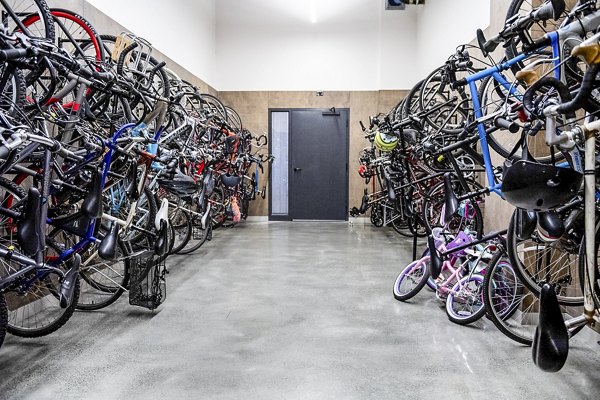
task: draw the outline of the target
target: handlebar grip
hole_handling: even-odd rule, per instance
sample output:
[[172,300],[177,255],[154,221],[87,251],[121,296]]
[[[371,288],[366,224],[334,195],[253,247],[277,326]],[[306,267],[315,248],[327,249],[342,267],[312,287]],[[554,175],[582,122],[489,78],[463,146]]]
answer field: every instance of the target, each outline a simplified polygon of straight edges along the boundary
[[456,63],[457,68],[469,68],[473,66],[473,62],[469,60],[467,61],[458,62],[457,65]]
[[114,80],[115,76],[110,72],[101,72],[93,70],[92,72],[92,76],[96,79],[108,82]]
[[545,3],[545,4],[541,6],[536,10],[532,11],[531,17],[535,20],[537,20],[542,21],[547,20],[553,17],[553,7],[551,3]]
[[496,127],[503,129],[505,129],[512,133],[517,133],[519,130],[520,126],[516,123],[513,121],[511,121],[501,117],[499,117],[494,120]]
[[565,9],[566,5],[564,0],[550,0],[536,10],[531,13],[532,18],[537,21],[543,21],[551,19],[558,20]]
[[361,120],[360,122],[359,120],[359,123],[363,132],[364,130],[365,132],[366,128]]
[[498,46],[501,42],[501,38],[497,36],[495,36],[489,40],[484,43],[484,50],[488,53],[490,53],[494,51]]
[[117,65],[117,71],[119,75],[123,75],[123,66],[127,55],[136,48],[138,47],[138,42],[134,42],[130,44],[130,45],[123,49],[119,57],[119,59]]
[[11,151],[10,149],[4,146],[0,146],[0,159],[6,160]]
[[0,50],[0,61],[14,60],[17,59],[27,57],[30,53],[31,52],[27,49],[8,49],[4,50]]
[[479,136],[477,134],[466,139],[457,142],[439,149],[438,154],[447,153],[451,152],[460,148],[466,145],[476,142],[479,140]]

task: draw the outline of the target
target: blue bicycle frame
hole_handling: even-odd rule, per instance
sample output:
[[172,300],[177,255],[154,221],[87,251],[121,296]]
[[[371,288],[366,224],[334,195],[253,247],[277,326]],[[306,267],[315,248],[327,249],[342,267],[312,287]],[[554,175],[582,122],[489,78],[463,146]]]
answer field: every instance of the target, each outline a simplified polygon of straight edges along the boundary
[[[522,54],[512,59],[495,66],[486,69],[466,77],[465,80],[469,87],[474,110],[474,115],[477,120],[483,117],[482,111],[476,83],[490,76],[500,84],[513,96],[520,100],[522,99],[522,94],[509,82],[504,77],[501,72],[507,70],[513,66],[530,57],[537,54],[541,49]],[[503,198],[501,188],[502,184],[495,179],[487,138],[487,134],[484,122],[478,122],[477,127],[478,133],[481,145],[488,186],[488,190],[497,194]],[[560,79],[560,60],[559,37],[558,32],[554,31],[547,34],[552,46],[554,72],[555,78]]]
[[[58,265],[63,262],[75,253],[81,252],[89,246],[98,240],[94,235],[94,233],[96,228],[97,220],[92,220],[89,225],[85,234],[80,241],[70,248],[65,250],[54,260],[47,263],[51,265]],[[105,142],[105,144],[108,149],[103,158],[103,169],[100,187],[102,191],[106,186],[107,178],[113,158],[114,153],[117,148],[117,141],[126,130],[132,128],[137,124],[131,123],[124,125],[115,133],[111,139]],[[155,133],[154,141],[157,142],[163,130],[162,128]],[[156,146],[149,145],[148,148],[150,153],[155,154],[157,150]],[[48,223],[52,224],[52,219],[48,219]]]

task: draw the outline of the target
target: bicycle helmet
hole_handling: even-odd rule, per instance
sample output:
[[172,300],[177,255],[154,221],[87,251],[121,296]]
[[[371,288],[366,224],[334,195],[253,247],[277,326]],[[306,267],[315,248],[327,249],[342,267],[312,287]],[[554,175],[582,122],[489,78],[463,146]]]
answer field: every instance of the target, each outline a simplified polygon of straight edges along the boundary
[[506,161],[502,185],[502,191],[505,198],[509,203],[519,208],[529,210],[542,211],[551,209],[564,204],[573,198],[581,188],[583,178],[582,174],[570,168],[565,168],[529,161],[521,160],[512,164]]
[[241,177],[234,175],[230,175],[229,173],[225,173],[221,175],[221,177],[222,183],[227,187],[232,188],[236,186],[240,183],[241,179]]
[[179,196],[191,196],[198,190],[198,186],[193,178],[182,173],[177,170],[173,175],[158,179],[159,186],[169,192],[175,194]]
[[398,137],[393,135],[389,135],[378,130],[375,134],[374,141],[376,148],[383,152],[388,152],[393,150],[397,147],[398,143]]

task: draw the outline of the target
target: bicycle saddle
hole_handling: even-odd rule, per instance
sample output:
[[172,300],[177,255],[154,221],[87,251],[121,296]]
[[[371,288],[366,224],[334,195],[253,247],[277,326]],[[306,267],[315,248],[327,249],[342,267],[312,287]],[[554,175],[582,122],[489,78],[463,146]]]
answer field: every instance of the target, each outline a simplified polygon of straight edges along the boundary
[[180,196],[191,196],[198,190],[198,186],[193,178],[178,171],[174,171],[176,172],[170,176],[164,178],[158,179],[159,185],[168,191],[176,194]]
[[102,216],[102,189],[101,184],[102,176],[102,172],[98,171],[94,176],[94,178],[91,184],[91,187],[84,200],[81,207],[81,211],[87,216],[91,218],[98,218]]
[[102,176],[100,170],[94,177],[89,191],[84,199],[81,207],[79,211],[72,214],[57,217],[52,219],[52,225],[71,233],[82,237],[86,235],[88,228],[93,220],[102,217],[102,193],[101,182]]
[[18,228],[17,236],[18,242],[21,248],[26,255],[34,256],[39,252],[45,250],[45,236],[40,219],[41,195],[36,187],[30,187],[28,192],[26,209],[22,215],[23,219]]
[[75,254],[72,263],[71,267],[66,273],[61,283],[59,295],[59,304],[61,308],[66,309],[72,304],[76,287],[77,287],[77,282],[79,278],[79,273],[81,262],[81,257],[79,254]]
[[110,226],[109,230],[105,236],[101,241],[98,247],[98,254],[102,259],[109,260],[113,260],[115,259],[118,240],[119,232],[120,227],[118,223],[114,222]]
[[162,219],[160,221],[160,228],[157,234],[156,240],[154,248],[155,254],[160,257],[164,256],[167,252],[168,248],[168,233],[167,235],[168,224],[166,220]]
[[137,166],[135,165],[131,165],[128,171],[127,176],[128,183],[126,188],[126,192],[129,198],[137,199],[139,196],[137,177]]
[[548,372],[557,372],[562,368],[568,356],[569,344],[569,335],[566,327],[563,318],[554,288],[552,285],[546,283],[542,286],[540,294],[540,305],[539,320],[533,340],[532,349],[533,362],[542,370]]
[[439,254],[435,245],[435,240],[433,234],[428,237],[428,245],[430,256],[430,274],[433,279],[437,279],[441,273],[442,267],[443,262]]
[[369,197],[365,189],[365,192],[362,198],[360,209],[356,210],[361,214],[363,214],[367,211],[369,204]]
[[452,187],[451,176],[448,172],[444,174],[444,188],[445,196],[444,219],[444,224],[448,224],[458,209],[459,203],[458,199],[456,196]]

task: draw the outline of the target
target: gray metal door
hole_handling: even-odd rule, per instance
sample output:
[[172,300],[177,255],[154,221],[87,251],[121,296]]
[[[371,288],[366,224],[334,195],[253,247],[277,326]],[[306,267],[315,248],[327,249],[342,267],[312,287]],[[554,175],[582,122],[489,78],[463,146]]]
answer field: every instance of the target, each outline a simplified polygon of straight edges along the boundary
[[328,110],[290,110],[291,155],[290,162],[290,218],[295,219],[324,220],[347,220],[348,194],[348,109],[342,109],[332,112]]

